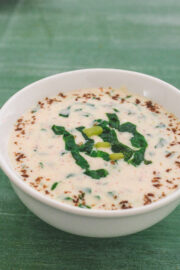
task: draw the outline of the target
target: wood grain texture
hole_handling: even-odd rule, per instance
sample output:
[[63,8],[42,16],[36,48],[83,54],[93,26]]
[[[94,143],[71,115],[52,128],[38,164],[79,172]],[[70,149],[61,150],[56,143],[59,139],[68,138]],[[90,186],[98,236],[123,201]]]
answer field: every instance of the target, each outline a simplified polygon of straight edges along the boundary
[[[29,83],[49,75],[69,70],[96,67],[108,67],[134,70],[156,76],[180,88],[180,0],[156,0],[146,1],[142,0],[110,1],[100,0],[96,1],[80,0],[38,0],[34,1],[22,0],[0,0],[0,106],[14,93]],[[55,229],[41,221],[25,208],[13,191],[6,176],[0,171],[0,270],[34,270],[38,269],[65,270],[95,270],[116,270],[120,269],[125,270],[180,270],[180,206],[175,210],[169,217],[151,228],[135,235],[111,239],[90,239],[71,235]]]

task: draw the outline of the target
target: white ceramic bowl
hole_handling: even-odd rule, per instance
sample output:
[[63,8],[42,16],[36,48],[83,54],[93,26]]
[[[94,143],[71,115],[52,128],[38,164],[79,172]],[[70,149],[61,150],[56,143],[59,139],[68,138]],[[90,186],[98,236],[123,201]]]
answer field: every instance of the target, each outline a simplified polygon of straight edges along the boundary
[[133,209],[109,211],[111,210],[91,210],[70,206],[46,197],[23,182],[17,174],[12,168],[9,160],[7,148],[9,135],[13,127],[14,122],[29,108],[38,101],[44,97],[54,95],[61,91],[67,92],[74,89],[98,87],[106,87],[110,86],[117,88],[125,85],[130,90],[145,96],[160,104],[180,118],[180,92],[174,87],[167,83],[153,77],[138,73],[124,70],[106,69],[86,69],[58,74],[41,80],[26,87],[17,93],[8,100],[2,108],[0,112],[0,165],[2,169],[9,178],[15,191],[24,204],[35,214],[43,220],[55,227],[65,231],[80,235],[94,237],[109,237],[120,236],[135,233],[151,226],[164,218],[176,208],[180,200],[180,189],[175,191],[169,196],[149,205]]

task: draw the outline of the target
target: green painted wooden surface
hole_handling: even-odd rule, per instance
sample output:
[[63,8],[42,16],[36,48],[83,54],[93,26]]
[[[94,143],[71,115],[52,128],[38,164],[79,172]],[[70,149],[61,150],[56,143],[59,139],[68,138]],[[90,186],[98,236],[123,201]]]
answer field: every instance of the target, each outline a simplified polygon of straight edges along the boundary
[[[69,70],[93,67],[107,67],[128,69],[151,74],[167,81],[180,89],[180,0],[153,0],[149,1],[141,0],[111,1],[95,0],[36,0],[0,0],[0,106],[13,94],[26,85],[45,76]],[[51,227],[40,220],[24,207],[13,191],[6,176],[0,171],[0,270],[34,270],[39,269],[82,270],[99,269],[104,270],[115,269],[129,270],[140,269],[176,270],[180,269],[180,206],[175,210],[169,217],[151,228],[135,235],[111,239],[89,239],[68,234]]]

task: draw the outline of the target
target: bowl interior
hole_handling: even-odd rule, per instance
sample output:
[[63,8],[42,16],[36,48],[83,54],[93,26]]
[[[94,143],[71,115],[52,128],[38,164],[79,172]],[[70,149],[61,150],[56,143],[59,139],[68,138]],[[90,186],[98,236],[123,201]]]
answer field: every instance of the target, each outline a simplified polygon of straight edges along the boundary
[[131,91],[147,97],[164,106],[169,111],[173,113],[180,118],[180,112],[179,108],[180,100],[180,92],[174,87],[158,79],[142,74],[130,71],[107,69],[91,69],[89,70],[82,70],[54,75],[34,83],[26,87],[10,98],[2,108],[0,112],[0,163],[6,164],[6,172],[8,176],[8,169],[12,169],[8,155],[7,149],[9,136],[13,126],[18,117],[22,115],[27,110],[41,99],[47,96],[53,96],[60,92],[65,92],[76,89],[88,88],[107,87],[119,88],[122,86],[126,86]]

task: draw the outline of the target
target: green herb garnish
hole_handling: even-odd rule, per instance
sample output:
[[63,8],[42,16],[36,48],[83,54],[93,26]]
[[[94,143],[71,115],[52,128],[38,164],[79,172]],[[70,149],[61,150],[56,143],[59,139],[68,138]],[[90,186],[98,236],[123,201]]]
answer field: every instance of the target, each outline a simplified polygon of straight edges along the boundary
[[[63,139],[65,143],[65,148],[67,151],[71,151],[72,156],[74,159],[77,165],[81,167],[82,169],[86,169],[85,170],[84,174],[88,175],[95,179],[101,179],[99,178],[104,177],[108,174],[104,173],[104,174],[100,171],[102,170],[107,171],[103,169],[102,169],[95,171],[96,170],[93,171],[89,170],[89,166],[90,167],[88,163],[84,157],[80,155],[79,151],[85,151],[86,154],[91,155],[90,148],[92,148],[93,147],[92,142],[94,140],[89,139],[85,133],[84,136],[87,140],[87,141],[83,147],[77,145],[75,142],[74,136],[69,133],[69,132],[65,130],[65,128],[61,126],[57,126],[53,125],[52,128],[53,132],[57,135],[63,135]],[[107,159],[107,154],[109,158],[109,155],[106,153],[103,154],[102,151],[94,151],[93,156],[99,155],[100,156]],[[81,132],[83,132],[82,129],[83,127],[76,128]]]
[[64,200],[74,200],[70,197],[65,197]]
[[158,142],[154,147],[155,148],[160,148],[164,147],[167,142],[166,141],[164,138],[160,138]]
[[41,162],[39,162],[39,166],[42,168],[44,168],[44,164]]
[[95,195],[94,197],[99,200],[101,199],[100,195]]
[[60,116],[65,117],[65,118],[69,117],[70,111],[71,106],[70,108],[70,106],[60,112],[59,115]]
[[86,208],[90,209],[91,207],[87,205],[83,204],[79,203],[81,204],[78,204],[78,207],[82,208]]
[[79,112],[77,111],[82,111],[82,108],[78,108],[73,111]]
[[93,107],[95,107],[95,105],[91,103],[88,103],[87,101],[86,105]]
[[67,175],[66,178],[70,178],[75,176],[75,174],[73,173],[71,173]]
[[109,161],[110,159],[109,154],[103,151],[97,150],[99,151],[92,151],[89,155],[88,153],[89,156],[97,158],[96,157],[98,158],[99,157],[106,161]]
[[99,169],[97,170],[87,170],[83,173],[85,174],[89,176],[90,176],[95,179],[99,179],[103,177],[105,177],[109,174],[107,170],[103,169]]
[[89,117],[91,115],[88,113],[83,114],[84,117]]
[[51,187],[51,190],[53,190],[57,187],[58,183],[59,182],[55,182]]
[[53,132],[57,135],[63,135],[65,131],[65,128],[61,126],[59,126],[53,125],[52,128]]
[[163,123],[159,123],[159,124],[154,127],[156,128],[165,128],[167,126]]
[[52,128],[52,129],[56,135],[63,135],[63,139],[65,143],[65,148],[67,151],[71,151],[71,153],[76,162],[76,164],[80,166],[83,169],[87,169],[89,168],[89,164],[88,163],[85,159],[85,158],[80,155],[79,152],[79,148],[77,144],[75,142],[74,136],[70,134],[70,133],[66,131],[64,127],[60,126],[55,126],[55,124]]
[[112,114],[108,113],[106,114],[109,120],[109,126],[112,128],[119,129],[120,125],[119,119],[118,118],[116,114],[114,113]]
[[[117,136],[115,130],[108,127],[106,122],[100,122],[98,119],[98,125],[102,127],[103,127],[103,131],[101,135],[100,136],[104,141],[108,141],[111,145],[111,148],[114,153],[122,153],[124,156],[124,160],[130,164],[134,166],[138,166],[139,165],[144,161],[144,157],[145,151],[148,145],[143,135],[140,134],[137,130],[135,125],[129,122],[123,123],[121,126],[116,114],[107,114],[107,115],[109,119],[109,125],[117,130],[121,132],[127,132],[133,134],[133,136],[130,140],[133,147],[139,148],[138,150],[134,150],[118,141]],[[146,165],[148,165],[147,163],[146,161]]]
[[83,169],[88,169],[90,167],[88,163],[84,157],[80,155],[78,151],[71,151],[71,153],[76,162],[76,164],[82,168]]
[[63,151],[59,154],[62,156],[66,154],[68,152],[64,151]]
[[89,193],[93,193],[92,192],[91,188],[84,188],[84,190],[85,192],[91,194]]
[[[120,124],[118,117],[115,113],[107,113],[108,121],[100,119],[94,120],[94,126],[87,129],[82,126],[75,128],[81,133],[85,140],[85,144],[78,145],[76,144],[74,136],[66,130],[63,126],[59,126],[53,125],[52,128],[53,132],[57,135],[63,135],[63,139],[65,143],[65,149],[71,152],[73,158],[78,166],[85,170],[83,173],[95,179],[99,179],[108,175],[108,171],[104,169],[92,170],[91,171],[90,166],[86,159],[79,152],[83,152],[87,155],[97,158],[101,158],[106,161],[124,159],[124,161],[134,166],[139,166],[143,161],[145,165],[151,164],[152,162],[144,159],[145,151],[148,145],[143,135],[138,132],[136,126],[132,123],[128,122]],[[128,146],[120,142],[117,137],[116,131],[121,132],[127,132],[132,134],[130,141],[135,150]],[[98,148],[103,147],[110,147],[113,153],[109,154],[106,152],[98,150],[93,150],[94,146]],[[94,140],[90,137],[95,135],[100,137],[104,141],[95,144]],[[164,142],[162,138],[159,144],[161,148]]]
[[94,143],[94,140],[88,139],[90,140],[88,140],[83,144],[79,146],[79,151],[82,152],[90,153],[92,151]]
[[114,191],[110,191],[106,193],[109,193],[107,194],[113,197],[115,194],[115,192]]
[[36,113],[38,111],[35,109],[30,112],[32,113]]
[[149,160],[144,160],[144,164],[147,165],[151,164],[153,162]]
[[119,110],[115,108],[112,109],[116,112],[119,112]]

